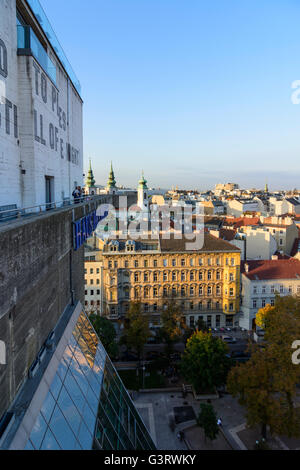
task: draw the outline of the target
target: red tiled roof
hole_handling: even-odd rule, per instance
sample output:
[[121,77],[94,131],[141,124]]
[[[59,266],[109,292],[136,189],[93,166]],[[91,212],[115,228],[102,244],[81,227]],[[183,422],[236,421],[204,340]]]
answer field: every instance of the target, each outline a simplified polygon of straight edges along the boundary
[[[300,261],[293,258],[288,259],[268,260],[251,260],[246,262],[242,262],[241,271],[248,279],[253,280],[260,280],[283,279],[300,279]],[[248,274],[245,270],[245,264],[247,263],[249,267]]]
[[260,223],[260,218],[258,217],[241,217],[239,218],[232,218],[234,219],[226,218],[224,224],[224,225],[231,226],[238,228],[244,226],[259,225]]
[[220,232],[220,238],[227,241],[232,241],[235,237],[236,234],[236,230],[234,229],[220,229],[219,234]]

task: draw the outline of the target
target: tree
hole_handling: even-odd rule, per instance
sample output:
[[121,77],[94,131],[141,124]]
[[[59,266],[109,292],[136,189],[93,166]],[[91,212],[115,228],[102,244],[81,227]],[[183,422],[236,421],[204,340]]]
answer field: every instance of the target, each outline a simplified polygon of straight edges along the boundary
[[211,391],[216,387],[223,385],[226,381],[227,375],[231,364],[228,356],[228,346],[219,338],[213,337],[211,333],[196,331],[187,342],[186,348],[183,354],[180,366],[183,375],[194,387],[196,392],[205,391]]
[[149,318],[141,313],[141,302],[132,302],[129,307],[129,311],[126,316],[125,322],[124,340],[128,348],[134,348],[136,351],[140,360],[142,355],[143,349],[150,335],[149,322]]
[[161,318],[162,326],[160,334],[166,344],[166,351],[169,357],[173,350],[174,344],[182,338],[183,332],[186,328],[184,321],[184,317],[177,303],[173,299],[167,303],[167,308],[162,311]]
[[94,313],[92,313],[89,318],[98,336],[107,352],[112,359],[116,358],[118,354],[118,346],[116,342],[116,331],[112,322],[106,318],[98,315]]
[[199,426],[204,429],[205,438],[209,438],[211,440],[215,440],[219,432],[219,427],[217,423],[217,418],[214,410],[212,405],[204,403],[200,405],[200,412],[197,421],[198,426]]
[[230,373],[228,379],[228,391],[234,396],[239,396],[239,402],[247,408],[247,421],[249,426],[262,425],[262,435],[265,439],[268,425],[272,434],[276,433],[293,437],[300,437],[300,410],[295,407],[294,399],[296,395],[296,386],[300,379],[300,367],[292,363],[292,345],[294,341],[300,338],[300,299],[291,296],[281,298],[277,296],[274,307],[268,306],[258,312],[257,317],[257,324],[265,330],[264,343],[263,348],[252,346],[252,358],[246,364],[235,367]]

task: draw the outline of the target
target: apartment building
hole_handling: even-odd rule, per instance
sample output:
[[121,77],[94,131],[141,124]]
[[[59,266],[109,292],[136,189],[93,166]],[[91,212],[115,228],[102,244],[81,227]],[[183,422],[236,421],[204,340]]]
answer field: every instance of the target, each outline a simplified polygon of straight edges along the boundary
[[172,238],[168,240],[161,237],[157,240],[106,240],[103,245],[102,257],[103,261],[103,313],[113,320],[123,319],[129,309],[130,302],[141,301],[143,313],[149,315],[150,326],[160,326],[160,313],[167,308],[167,304],[172,298],[179,304],[186,319],[186,323],[191,326],[197,323],[198,319],[204,320],[208,326],[215,327],[234,324],[239,308],[240,270],[240,250],[227,242],[216,238],[206,233],[204,239],[204,243],[201,249],[193,251],[186,250],[185,240]]
[[241,302],[240,325],[248,330],[255,329],[255,319],[258,310],[266,306],[267,304],[274,305],[276,295],[284,296],[291,295],[300,295],[300,261],[292,258],[288,259],[279,259],[275,255],[272,260],[268,260],[248,261],[242,264],[241,287],[242,298]]

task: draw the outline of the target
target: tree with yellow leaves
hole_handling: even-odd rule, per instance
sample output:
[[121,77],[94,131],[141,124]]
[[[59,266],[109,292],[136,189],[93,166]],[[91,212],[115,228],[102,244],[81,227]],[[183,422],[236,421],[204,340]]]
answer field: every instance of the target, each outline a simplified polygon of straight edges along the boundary
[[262,435],[266,439],[266,430],[268,425],[272,434],[279,434],[296,437],[300,437],[300,409],[295,407],[296,385],[300,380],[300,367],[292,363],[292,345],[295,340],[300,339],[300,298],[291,297],[277,298],[274,307],[268,306],[257,313],[257,324],[265,330],[264,347],[252,346],[252,358],[245,364],[232,368],[228,378],[228,389],[231,394],[239,397],[239,402],[247,408],[247,421],[249,426],[260,424],[262,428]]

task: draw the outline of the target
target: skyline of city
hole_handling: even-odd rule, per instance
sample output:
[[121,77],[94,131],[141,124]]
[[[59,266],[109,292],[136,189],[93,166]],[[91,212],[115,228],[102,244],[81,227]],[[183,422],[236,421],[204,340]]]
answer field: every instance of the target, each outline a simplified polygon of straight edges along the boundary
[[[241,5],[231,0],[224,5],[221,1],[207,2],[189,2],[188,6],[179,2],[140,2],[134,1],[90,2],[88,9],[82,10],[80,1],[74,0],[71,10],[66,2],[63,6],[56,0],[41,0],[43,5],[82,83],[84,105],[84,148],[85,168],[92,157],[95,177],[99,184],[105,184],[108,162],[113,161],[121,185],[134,187],[136,183],[135,168],[138,175],[143,168],[152,186],[165,188],[178,185],[185,189],[192,188],[204,190],[224,181],[236,181],[242,187],[264,187],[266,179],[271,190],[295,188],[300,175],[298,133],[300,118],[299,107],[292,104],[292,85],[299,77],[299,66],[295,59],[300,35],[297,22],[299,7],[296,2],[246,1]],[[74,28],[81,32],[74,35]],[[70,21],[64,22],[67,14]]]

